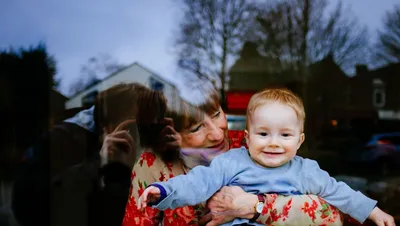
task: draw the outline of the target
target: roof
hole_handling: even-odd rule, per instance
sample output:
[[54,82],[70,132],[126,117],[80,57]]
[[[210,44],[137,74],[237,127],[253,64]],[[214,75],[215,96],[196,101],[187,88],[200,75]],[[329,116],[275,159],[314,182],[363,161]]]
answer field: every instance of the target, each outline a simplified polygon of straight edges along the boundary
[[394,76],[392,75],[397,75],[400,70],[400,63],[390,63],[392,64],[385,65],[381,67],[369,70],[366,70],[361,73],[362,74],[357,74],[351,78],[354,78],[352,79],[363,78],[379,78],[386,77],[386,76],[399,78],[399,76]]
[[79,95],[83,93],[87,90],[93,87],[98,84],[103,82],[113,77],[123,71],[136,65],[137,66],[141,68],[150,73],[162,81],[171,85],[176,88],[176,85],[172,82],[163,78],[158,74],[148,68],[137,62],[133,62],[125,67],[109,75],[103,79],[96,82],[87,87],[83,90],[80,91],[76,93],[70,97],[68,98],[70,99],[74,98]]
[[68,100],[68,97],[67,97],[60,92],[55,89],[52,89],[51,92],[52,97],[54,95],[55,95],[60,98],[64,100]]

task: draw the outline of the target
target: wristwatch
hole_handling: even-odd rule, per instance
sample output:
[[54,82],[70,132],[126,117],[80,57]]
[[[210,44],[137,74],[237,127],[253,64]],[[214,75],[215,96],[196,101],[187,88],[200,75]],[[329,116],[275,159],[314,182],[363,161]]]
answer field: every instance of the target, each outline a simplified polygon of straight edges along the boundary
[[249,221],[256,221],[259,217],[262,212],[263,209],[265,204],[265,199],[263,195],[259,194],[256,196],[258,197],[258,201],[255,205],[254,207],[255,209],[255,213],[254,217]]

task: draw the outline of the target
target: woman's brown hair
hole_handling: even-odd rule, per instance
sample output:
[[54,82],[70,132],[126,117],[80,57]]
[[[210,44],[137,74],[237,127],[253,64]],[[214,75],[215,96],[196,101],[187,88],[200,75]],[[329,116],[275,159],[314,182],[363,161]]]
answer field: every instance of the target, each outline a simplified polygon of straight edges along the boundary
[[[204,114],[214,114],[220,107],[218,95],[213,93],[206,98],[205,98],[203,102],[197,105],[189,103],[181,99],[178,104],[174,105],[179,107],[172,109],[168,109],[165,116],[172,119],[174,124],[174,128],[176,132],[181,133],[187,130],[192,126],[202,121],[204,117]],[[160,155],[164,161],[172,162],[178,160],[180,155],[179,149],[177,150],[168,150],[161,152],[155,149],[154,152]]]
[[172,118],[174,123],[174,128],[177,132],[181,132],[202,121],[204,117],[204,114],[211,115],[217,111],[220,107],[219,97],[216,92],[213,92],[205,98],[201,103],[197,104],[191,104],[184,100],[180,100],[178,109],[168,109],[167,114],[166,112],[166,117]]
[[96,127],[100,130],[105,127],[111,126],[115,127],[122,122],[126,120],[135,118],[139,121],[153,120],[159,118],[163,118],[167,107],[164,95],[160,92],[152,90],[138,83],[121,83],[99,93],[96,99],[94,112],[94,116]]

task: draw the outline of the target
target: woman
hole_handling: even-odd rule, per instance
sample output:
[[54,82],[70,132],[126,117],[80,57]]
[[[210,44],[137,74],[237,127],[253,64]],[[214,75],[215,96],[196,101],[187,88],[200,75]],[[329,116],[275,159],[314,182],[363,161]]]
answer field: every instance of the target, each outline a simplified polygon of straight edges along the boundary
[[[124,226],[141,225],[157,225],[161,223],[165,225],[198,225],[203,224],[212,219],[207,225],[218,225],[236,218],[246,218],[251,219],[256,216],[255,205],[258,200],[257,195],[245,193],[240,187],[224,187],[209,200],[207,206],[211,210],[211,214],[206,214],[206,209],[204,204],[179,208],[162,212],[148,207],[143,212],[138,210],[136,206],[139,197],[147,185],[157,181],[165,181],[177,175],[185,174],[192,168],[198,165],[208,165],[213,157],[235,147],[245,145],[243,131],[228,131],[226,117],[220,106],[216,95],[212,95],[204,104],[200,105],[200,111],[186,104],[181,113],[173,113],[169,115],[174,121],[174,127],[181,137],[182,148],[179,153],[161,153],[156,150],[148,150],[143,153],[133,169],[131,189],[123,223]],[[294,225],[335,224],[339,225],[342,223],[338,210],[317,197],[307,195],[287,197],[274,194],[266,194],[264,208],[258,219],[266,225],[290,223]]]

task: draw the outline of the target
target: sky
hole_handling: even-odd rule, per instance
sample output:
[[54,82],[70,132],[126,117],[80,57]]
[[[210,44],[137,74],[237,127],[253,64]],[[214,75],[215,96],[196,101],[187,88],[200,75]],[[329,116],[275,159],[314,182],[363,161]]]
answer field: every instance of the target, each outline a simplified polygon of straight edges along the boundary
[[[125,64],[139,62],[153,71],[176,84],[182,89],[183,84],[179,78],[176,66],[176,60],[172,46],[182,14],[176,4],[176,0],[119,0],[109,1],[87,0],[83,1],[79,0],[58,1],[54,0],[0,0],[0,49],[11,47],[17,48],[37,45],[40,41],[44,41],[50,54],[54,56],[57,62],[57,78],[61,79],[60,91],[66,95],[70,83],[79,77],[80,68],[90,57],[105,53],[110,55],[118,61]],[[344,6],[349,6],[361,25],[366,25],[372,38],[382,24],[381,20],[386,11],[392,9],[397,0],[343,0]],[[328,0],[332,3],[337,3],[339,0]]]

